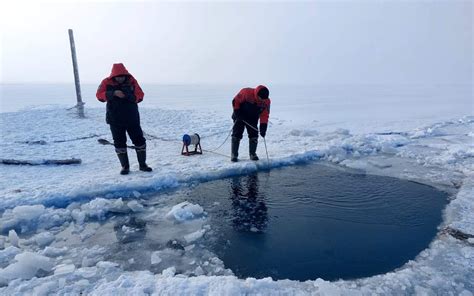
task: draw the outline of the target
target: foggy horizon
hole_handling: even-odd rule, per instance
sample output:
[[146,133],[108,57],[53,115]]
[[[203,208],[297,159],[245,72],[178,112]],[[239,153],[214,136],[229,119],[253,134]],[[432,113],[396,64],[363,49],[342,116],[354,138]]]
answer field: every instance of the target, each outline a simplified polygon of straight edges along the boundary
[[122,62],[141,84],[170,85],[254,85],[261,84],[284,85],[406,84],[410,85],[437,84],[472,84],[472,72],[472,1],[451,1],[379,2],[375,1],[335,2],[192,2],[106,2],[65,3],[20,1],[20,3],[1,3],[1,44],[0,84],[40,83],[74,83],[67,29],[72,28],[74,32],[81,84],[97,84],[109,74],[113,63]]

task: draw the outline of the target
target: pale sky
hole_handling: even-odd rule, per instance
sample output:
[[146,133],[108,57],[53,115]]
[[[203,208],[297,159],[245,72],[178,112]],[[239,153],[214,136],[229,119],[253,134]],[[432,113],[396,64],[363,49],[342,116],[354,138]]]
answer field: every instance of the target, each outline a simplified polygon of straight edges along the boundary
[[0,1],[0,30],[1,38],[0,83],[40,82],[73,82],[72,68],[67,28],[74,29],[81,83],[97,83],[110,73],[111,64],[121,61],[141,83],[179,84],[217,83],[254,85],[260,83],[282,84],[403,83],[473,83],[473,1],[376,1],[256,2],[180,2],[120,1],[87,2]]

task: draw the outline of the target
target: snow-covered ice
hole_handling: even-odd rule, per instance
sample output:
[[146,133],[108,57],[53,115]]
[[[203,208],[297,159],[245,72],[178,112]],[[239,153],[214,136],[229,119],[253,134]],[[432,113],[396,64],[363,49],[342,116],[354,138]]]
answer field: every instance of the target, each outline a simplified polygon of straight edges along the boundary
[[[132,173],[127,176],[118,175],[119,165],[112,147],[97,144],[98,137],[112,139],[104,119],[104,107],[86,108],[87,119],[78,119],[72,110],[56,106],[44,106],[24,109],[18,112],[0,113],[2,158],[11,158],[23,160],[81,158],[83,164],[68,166],[0,166],[0,294],[83,294],[106,295],[119,294],[236,295],[240,294],[285,295],[314,295],[433,294],[472,295],[474,291],[474,247],[472,241],[474,233],[474,120],[471,90],[470,101],[459,109],[443,109],[445,98],[430,104],[425,101],[393,108],[400,116],[386,110],[373,101],[361,99],[361,107],[342,99],[336,104],[299,104],[279,103],[277,91],[273,97],[271,121],[266,140],[271,164],[266,163],[264,146],[259,144],[260,163],[245,161],[235,164],[222,155],[206,152],[202,156],[182,157],[180,137],[185,133],[196,132],[201,136],[203,149],[208,150],[218,147],[228,134],[231,126],[228,100],[215,110],[204,110],[192,105],[184,111],[177,102],[178,110],[159,108],[150,103],[141,107],[142,126],[148,141],[149,165],[155,169],[152,173],[140,173],[132,150],[130,154]],[[174,203],[163,198],[162,204],[155,207],[147,202],[147,195],[197,183],[260,170],[303,163],[315,160],[325,160],[346,168],[421,182],[451,192],[452,198],[444,213],[444,220],[435,239],[428,248],[398,270],[368,278],[330,282],[319,279],[304,282],[253,278],[239,279],[225,269],[222,261],[199,246],[199,241],[213,231],[206,218],[206,209],[200,205],[182,201]],[[140,224],[126,220],[115,235],[106,220],[112,216],[126,217],[133,214],[152,224],[166,225],[167,233],[146,232],[146,239],[159,242],[168,247],[150,253],[146,260],[151,267],[147,270],[132,268],[140,258],[126,258],[121,264],[109,260],[107,246],[99,245],[99,241],[113,245],[118,241],[141,235]],[[467,240],[452,237],[447,229],[453,229],[467,235]],[[230,142],[215,152],[228,155]],[[243,139],[241,155],[244,159],[248,139]],[[393,100],[393,107],[401,103]]]

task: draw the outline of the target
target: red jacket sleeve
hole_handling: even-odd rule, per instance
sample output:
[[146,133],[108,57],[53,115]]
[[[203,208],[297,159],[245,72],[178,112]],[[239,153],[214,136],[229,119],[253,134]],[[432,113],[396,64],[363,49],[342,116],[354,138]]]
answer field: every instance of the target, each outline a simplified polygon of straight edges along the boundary
[[270,109],[271,102],[270,98],[269,98],[265,100],[265,104],[264,109],[260,115],[260,123],[267,124],[269,119]]
[[107,79],[104,79],[99,86],[97,90],[96,96],[98,100],[102,102],[106,102],[107,100],[107,96],[106,92],[107,88]]
[[136,100],[137,104],[138,103],[142,101],[144,97],[144,93],[141,88],[136,79],[134,77],[132,80],[132,83],[134,87],[134,93]]
[[245,102],[245,96],[243,92],[243,90],[241,90],[234,98],[232,102],[233,104],[233,108],[234,110],[238,110],[240,109],[240,105],[244,102]]

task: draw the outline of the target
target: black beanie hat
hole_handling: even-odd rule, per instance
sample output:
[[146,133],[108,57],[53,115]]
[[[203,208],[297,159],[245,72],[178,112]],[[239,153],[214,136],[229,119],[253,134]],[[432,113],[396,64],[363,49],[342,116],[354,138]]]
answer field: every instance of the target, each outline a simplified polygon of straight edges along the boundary
[[264,99],[268,99],[269,95],[269,91],[266,87],[262,87],[258,92],[257,94],[260,98]]

